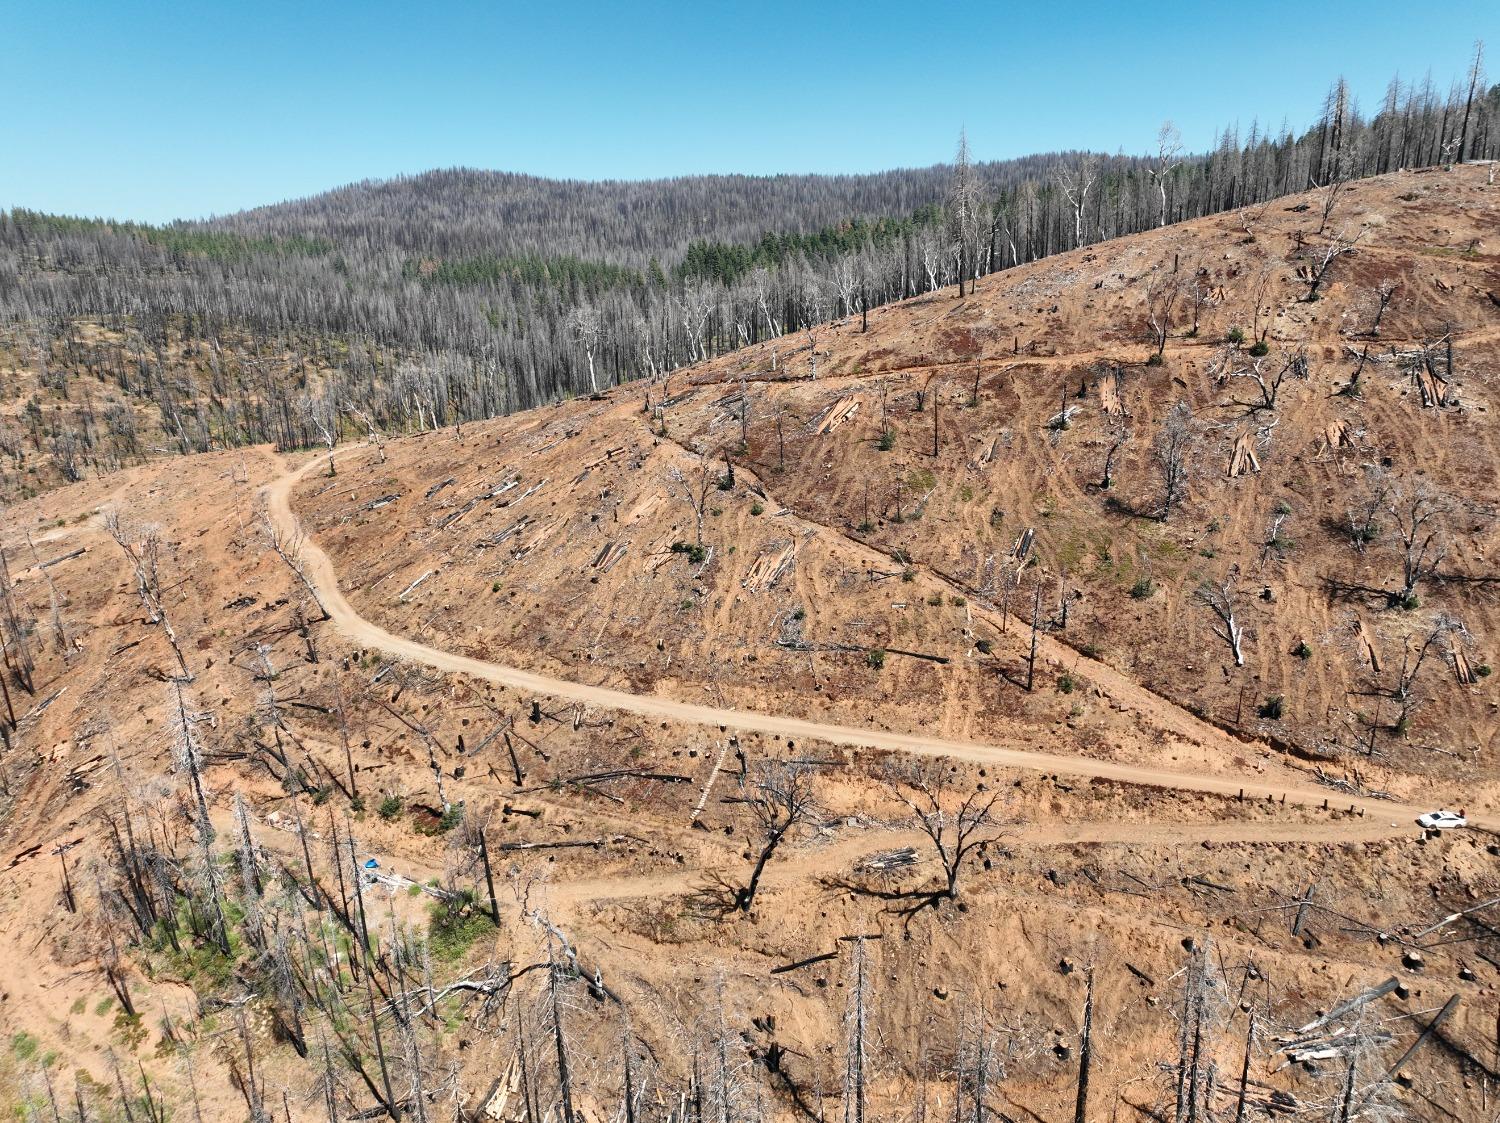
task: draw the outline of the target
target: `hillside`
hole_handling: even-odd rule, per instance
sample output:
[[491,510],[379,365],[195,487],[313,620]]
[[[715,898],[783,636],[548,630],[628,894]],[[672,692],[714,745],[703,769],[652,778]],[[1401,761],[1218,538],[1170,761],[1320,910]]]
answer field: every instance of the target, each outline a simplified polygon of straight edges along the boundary
[[[618,388],[503,418],[285,456],[266,446],[154,459],[16,503],[3,515],[8,691],[17,719],[0,758],[3,1087],[20,1111],[76,1101],[90,1118],[159,1100],[180,1116],[541,1118],[567,1100],[582,1119],[658,1119],[817,1118],[867,1101],[873,1118],[982,1102],[992,1118],[1069,1118],[1087,1064],[1087,1120],[1173,1112],[1184,1096],[1212,1111],[1328,1118],[1351,1087],[1364,1110],[1410,1119],[1483,1118],[1492,1105],[1500,801],[1495,690],[1494,392],[1500,353],[1500,189],[1474,166],[1392,175],[1308,194],[1103,243],[874,310]],[[1426,838],[1411,818],[1437,805],[1466,808],[1474,828]],[[1233,616],[1244,666],[1236,663],[1214,600]],[[1377,995],[1296,1033],[1368,987]],[[1400,539],[1418,502],[1412,565]]]

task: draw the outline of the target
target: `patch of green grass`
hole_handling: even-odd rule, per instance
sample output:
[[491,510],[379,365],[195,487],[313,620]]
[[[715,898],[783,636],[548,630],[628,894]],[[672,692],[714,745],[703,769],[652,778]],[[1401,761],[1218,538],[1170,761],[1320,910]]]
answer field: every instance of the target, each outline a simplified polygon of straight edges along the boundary
[[39,1040],[32,1034],[23,1031],[14,1034],[11,1040],[11,1051],[19,1060],[29,1061],[36,1055],[40,1044]]
[[464,892],[455,900],[433,904],[430,912],[429,929],[429,947],[434,958],[446,962],[453,962],[463,957],[477,940],[495,929],[489,916],[475,909],[473,893]]
[[107,996],[95,1007],[95,1015],[101,1017],[107,1015],[114,1005],[115,999],[111,996]]
[[875,648],[866,652],[866,662],[872,668],[878,670],[884,667],[886,659],[886,653],[883,649]]
[[1142,600],[1150,598],[1156,589],[1154,583],[1148,576],[1142,576],[1135,581],[1130,590],[1130,595],[1133,599]]
[[1060,675],[1057,681],[1057,687],[1060,693],[1065,694],[1071,694],[1075,688],[1075,681],[1071,674],[1065,672],[1064,674]]

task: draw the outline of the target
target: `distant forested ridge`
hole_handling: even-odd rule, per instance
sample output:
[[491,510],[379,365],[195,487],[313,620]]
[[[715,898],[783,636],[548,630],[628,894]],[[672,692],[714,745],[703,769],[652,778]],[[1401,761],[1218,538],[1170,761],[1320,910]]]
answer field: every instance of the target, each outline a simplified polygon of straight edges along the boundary
[[[1064,152],[970,165],[965,147],[954,165],[849,176],[698,176],[647,182],[581,182],[463,169],[351,185],[315,197],[199,222],[152,226],[12,211],[0,217],[0,324],[17,352],[44,366],[79,321],[92,320],[137,334],[144,350],[116,362],[121,382],[159,407],[180,448],[272,439],[289,444],[317,443],[327,429],[437,425],[520,409],[687,365],[731,349],[1098,241],[1367,175],[1500,156],[1500,87],[1485,84],[1477,61],[1448,92],[1394,81],[1373,113],[1360,107],[1340,80],[1305,132],[1226,129],[1211,152],[1186,155],[1168,126],[1141,157]],[[291,354],[296,376],[238,373],[213,390],[161,376],[167,341],[217,354],[230,340],[248,340],[265,353]],[[87,446],[99,433],[67,432],[52,432]]]

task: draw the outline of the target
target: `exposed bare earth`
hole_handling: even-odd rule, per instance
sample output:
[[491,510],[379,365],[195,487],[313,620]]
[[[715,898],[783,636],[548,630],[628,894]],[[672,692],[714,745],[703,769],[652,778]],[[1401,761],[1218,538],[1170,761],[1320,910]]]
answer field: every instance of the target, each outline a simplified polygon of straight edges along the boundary
[[[1340,1097],[1344,1063],[1288,1065],[1275,1040],[1362,987],[1400,978],[1360,1025],[1391,1035],[1362,1064],[1384,1073],[1453,994],[1457,1010],[1381,1095],[1399,1119],[1491,1119],[1500,1071],[1494,1040],[1500,948],[1489,900],[1500,897],[1500,732],[1492,677],[1457,672],[1495,662],[1500,193],[1468,168],[1357,184],[1331,228],[1361,235],[1311,303],[1298,270],[1327,238],[1299,199],[1123,240],[987,279],[961,302],[949,290],[752,350],[590,400],[441,432],[301,458],[262,448],[161,461],[51,492],[6,511],[0,529],[17,597],[35,618],[36,691],[14,690],[20,725],[0,765],[0,1097],[47,1114],[41,1057],[66,1100],[78,1075],[93,1117],[115,1097],[112,1057],[131,1082],[139,1066],[184,1119],[193,1092],[162,1014],[190,1058],[204,1118],[245,1118],[244,1038],[278,1118],[325,1119],[316,1063],[300,1059],[272,1024],[277,999],[246,952],[229,964],[129,942],[133,922],[102,888],[118,876],[111,824],[193,855],[195,805],[173,729],[178,684],[194,722],[226,884],[237,885],[233,796],[242,794],[268,883],[313,869],[334,885],[333,832],[381,864],[366,901],[384,947],[404,925],[426,934],[434,881],[468,889],[477,881],[443,805],[485,828],[503,923],[433,970],[439,982],[544,954],[543,914],[618,1003],[566,988],[568,1031],[585,1118],[615,1113],[622,1013],[644,1046],[641,1073],[665,1101],[685,1086],[691,1057],[725,1041],[768,1116],[794,1116],[789,1089],[841,1112],[855,934],[867,934],[873,1114],[903,1120],[917,1100],[944,1118],[981,1025],[997,1050],[989,1117],[1064,1119],[1073,1111],[1085,971],[1094,968],[1096,1049],[1091,1120],[1171,1111],[1186,949],[1209,944],[1222,982],[1206,1049],[1230,1098],[1251,1008],[1260,1020],[1250,1086],[1295,1097],[1305,1118],[1325,1118]],[[477,1104],[514,1055],[514,1016],[546,1025],[537,974],[519,977],[498,1020],[456,1004],[426,1030],[437,1114]],[[1391,514],[1356,551],[1347,519],[1377,471],[1439,493],[1444,556],[1409,609],[1389,605],[1402,561]],[[779,848],[747,913],[722,906],[747,875],[755,828],[744,801],[760,764],[807,761],[819,814]],[[906,802],[921,766],[950,809],[969,794],[997,801],[955,899],[901,912],[941,871]],[[166,605],[193,678],[186,684],[104,520],[159,529]],[[1180,508],[1160,521],[1153,443],[1180,400],[1193,408],[1191,469]],[[1379,358],[1441,339],[1453,339],[1453,399],[1431,407],[1402,360],[1366,363],[1358,393],[1344,393],[1362,349]],[[1266,327],[1270,363],[1304,348],[1309,364],[1268,409],[1224,338]],[[1161,364],[1148,365],[1147,295],[1174,264],[1212,295],[1177,306]],[[1240,668],[1194,593],[1205,580],[1229,583],[1246,630]],[[1461,619],[1414,678],[1401,725],[1391,677],[1442,614]],[[285,538],[306,526],[300,564],[331,618],[267,546],[262,512]],[[1410,820],[1437,805],[1465,808],[1477,828],[1425,839]],[[123,1019],[103,970],[117,963],[143,1016]],[[344,1070],[341,1112],[369,1109],[371,1089]],[[1367,332],[1381,280],[1399,284],[1377,338]],[[1042,588],[1033,689],[1025,689],[1034,588]],[[81,908],[65,911],[59,846],[66,854]],[[873,874],[868,860],[909,847],[911,864]],[[701,550],[689,491],[703,483]],[[1124,424],[1109,490],[1098,479]],[[1228,474],[1245,447],[1260,469]]]
[[[406,660],[527,691],[614,710],[705,726],[814,740],[845,746],[945,757],[1009,768],[1030,768],[1070,777],[1091,778],[1221,796],[1275,799],[1325,809],[1331,799],[1327,789],[1311,786],[1290,771],[1278,776],[1214,776],[1019,748],[858,728],[781,715],[712,707],[566,680],[456,654],[397,636],[360,616],[341,593],[332,561],[314,541],[306,540],[302,552],[307,572],[338,631],[351,643]],[[266,488],[268,511],[287,536],[298,536],[302,529],[287,501],[294,484],[323,462],[314,459]],[[1355,798],[1342,802],[1380,819],[1394,819],[1385,830],[1373,823],[1362,835],[1397,833],[1426,808],[1383,800]],[[1252,831],[1234,835],[1247,841],[1335,837],[1338,832],[1321,825],[1294,830],[1266,824],[1263,837]],[[1091,667],[1088,676],[1115,689],[1131,687],[1126,680]],[[1188,722],[1201,737],[1229,745],[1230,739],[1202,722]],[[1131,702],[1168,712],[1168,706],[1135,690]],[[1475,825],[1500,831],[1500,818],[1470,814]],[[1166,720],[1183,720],[1180,714],[1165,713]]]

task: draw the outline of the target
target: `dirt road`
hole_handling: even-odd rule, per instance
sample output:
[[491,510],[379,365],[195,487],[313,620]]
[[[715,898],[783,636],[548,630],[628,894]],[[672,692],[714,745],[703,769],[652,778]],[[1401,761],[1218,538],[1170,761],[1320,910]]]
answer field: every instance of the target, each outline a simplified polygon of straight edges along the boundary
[[[636,714],[734,730],[921,755],[949,757],[999,767],[1034,770],[1077,779],[1097,779],[1184,792],[1274,800],[1318,808],[1325,804],[1364,811],[1365,819],[1352,818],[1366,838],[1373,829],[1393,834],[1412,830],[1413,817],[1429,808],[1346,796],[1296,780],[1182,771],[1011,747],[836,725],[803,718],[714,707],[565,680],[437,649],[389,632],[361,616],[342,595],[331,559],[311,538],[301,541],[301,557],[306,577],[318,593],[336,629],[353,643],[440,670],[462,674],[517,689]],[[320,457],[268,484],[265,493],[267,512],[280,533],[292,538],[302,532],[290,504],[290,493],[303,476],[325,465]],[[1470,816],[1475,825],[1500,830],[1500,819]],[[1285,825],[1267,824],[1267,836],[1285,838]]]

